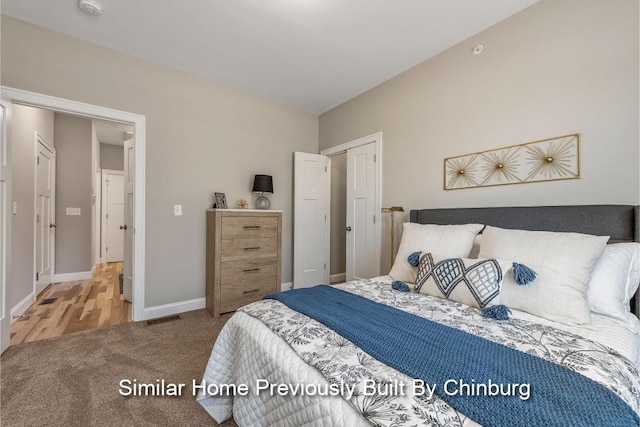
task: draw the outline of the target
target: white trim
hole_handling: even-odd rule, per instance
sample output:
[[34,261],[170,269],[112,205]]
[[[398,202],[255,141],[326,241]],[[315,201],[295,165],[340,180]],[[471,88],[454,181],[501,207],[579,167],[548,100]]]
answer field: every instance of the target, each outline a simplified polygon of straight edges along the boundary
[[180,302],[166,304],[145,308],[143,312],[143,316],[141,320],[149,320],[173,315],[195,310],[203,309],[206,308],[206,300],[204,297]]
[[95,274],[97,268],[97,264],[94,264],[91,270],[91,276],[92,278]]
[[88,280],[93,277],[93,269],[92,271],[78,272],[58,274],[55,274],[53,277],[52,283],[56,283],[73,281]]
[[345,282],[346,278],[346,272],[341,273],[333,274],[330,277],[330,283],[341,283]]
[[269,209],[268,210],[262,209],[233,209],[229,208],[221,209],[209,208],[211,209],[207,209],[207,211],[215,211],[219,210],[227,212],[256,212],[260,213],[264,212],[277,213],[281,213],[285,212],[283,210],[279,210]]
[[[374,202],[375,222],[374,229],[374,241],[376,242],[375,253],[375,261],[377,268],[378,276],[380,273],[380,259],[382,235],[381,231],[382,217],[381,219],[382,201],[382,150],[383,136],[381,131],[376,133],[360,138],[332,147],[323,150],[319,153],[330,157],[345,153],[350,149],[371,143],[374,143],[376,160],[375,162],[376,180],[376,199]],[[330,216],[326,227],[326,241],[329,241],[330,235]],[[329,185],[327,189],[327,200],[331,201],[331,186]],[[326,265],[330,268],[330,257]]]
[[[206,308],[206,298],[198,298],[195,299],[179,302],[159,305],[146,308],[145,307],[142,320],[149,320],[173,315]],[[292,289],[293,282],[286,282],[281,284],[281,291],[289,290]]]
[[18,318],[24,314],[24,313],[36,300],[35,292],[32,292],[26,296],[26,297],[10,310],[10,314],[11,318],[10,323],[13,324]]
[[332,166],[332,161],[331,157],[326,155],[325,174],[325,218],[326,216],[325,225],[325,253],[324,257],[325,261],[324,282],[330,282],[331,260],[331,206]]
[[[105,263],[108,262],[107,255],[106,245],[107,223],[105,216],[109,206],[102,202],[105,198],[105,187],[107,180],[106,175],[110,174],[115,175],[124,176],[124,171],[120,171],[107,169],[101,169],[101,177],[100,181],[101,187],[101,197],[100,212],[101,224],[100,231],[101,253],[102,254],[101,258]],[[124,213],[123,216],[124,219]]]
[[2,86],[2,94],[16,103],[69,113],[89,118],[93,118],[130,124],[134,126],[135,183],[134,206],[134,246],[132,316],[134,321],[143,320],[144,312],[145,280],[145,187],[146,137],[145,116],[46,95],[8,87]]
[[13,209],[12,187],[11,146],[11,129],[12,105],[10,101],[5,95],[0,93],[0,124],[0,170],[0,185],[4,185],[3,198],[0,202],[1,207],[0,218],[0,297],[1,302],[0,313],[0,353],[4,352],[10,345],[10,335],[11,313],[8,304],[8,287],[10,280],[12,267],[11,258],[12,221]]
[[378,132],[373,134],[350,141],[336,146],[330,147],[321,151],[320,154],[322,154],[331,157],[344,153],[348,150],[354,148],[373,142],[379,142],[381,145],[382,139],[382,132]]

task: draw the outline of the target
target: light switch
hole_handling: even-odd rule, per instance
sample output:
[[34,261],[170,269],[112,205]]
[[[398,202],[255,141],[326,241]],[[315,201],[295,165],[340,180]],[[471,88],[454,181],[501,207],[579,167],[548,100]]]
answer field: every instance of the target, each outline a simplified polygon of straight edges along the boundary
[[12,211],[13,215],[16,215],[17,213],[18,206],[16,201],[13,201],[12,207]]
[[174,216],[182,216],[182,205],[174,205]]
[[69,216],[77,216],[81,215],[81,208],[73,208],[67,207],[66,210],[66,215]]

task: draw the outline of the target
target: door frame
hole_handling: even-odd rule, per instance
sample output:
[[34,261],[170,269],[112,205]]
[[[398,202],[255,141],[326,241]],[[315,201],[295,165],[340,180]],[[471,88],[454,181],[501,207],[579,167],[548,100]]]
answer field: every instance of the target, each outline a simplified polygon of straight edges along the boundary
[[4,182],[4,194],[1,194],[3,198],[0,204],[0,292],[0,353],[4,352],[10,345],[10,330],[11,316],[7,298],[7,288],[11,274],[11,218],[13,210],[11,159],[11,125],[12,105],[10,101],[4,94],[0,94],[1,101],[0,110],[0,140],[0,182]]
[[[100,208],[101,228],[100,232],[101,252],[103,254],[102,259],[103,262],[108,262],[107,258],[106,247],[106,243],[107,225],[104,216],[106,214],[105,209],[108,210],[108,206],[104,203],[105,195],[105,189],[106,175],[109,174],[116,175],[120,175],[124,177],[124,171],[120,171],[108,169],[101,169],[101,201]],[[124,189],[124,183],[123,186]]]
[[[375,148],[375,161],[376,187],[374,205],[375,218],[374,231],[374,238],[375,246],[374,250],[375,256],[376,271],[380,274],[381,238],[382,240],[381,229],[382,189],[382,145],[383,139],[382,130],[373,134],[322,150],[320,154],[328,156],[330,161],[333,156],[345,153],[350,149],[373,143]],[[327,251],[330,251],[331,217],[331,210],[329,209],[325,230],[327,246]],[[331,201],[331,173],[328,177],[329,183],[327,187],[327,200]],[[330,253],[326,255],[328,272],[330,270]]]
[[[33,217],[34,229],[34,252],[33,267],[33,292],[36,300],[38,296],[36,275],[37,271],[37,234],[38,220],[37,216],[38,182],[38,170],[39,144],[42,144],[45,148],[51,152],[54,160],[53,167],[53,174],[50,205],[51,213],[51,223],[55,224],[55,219],[56,207],[55,203],[56,183],[56,173],[57,161],[55,148],[36,130],[34,136],[34,182],[34,213]],[[50,283],[54,283],[55,271],[55,232],[48,231],[54,236],[50,238],[49,258],[50,268]]]
[[[92,119],[98,119],[134,125],[134,163],[134,183],[135,187],[134,198],[134,216],[133,289],[132,313],[133,321],[145,320],[144,316],[145,278],[145,161],[146,141],[145,137],[146,129],[145,123],[146,119],[144,115],[137,114],[61,98],[51,96],[9,87],[1,86],[2,96],[8,98],[13,103],[67,113]],[[12,141],[8,141],[9,146]]]

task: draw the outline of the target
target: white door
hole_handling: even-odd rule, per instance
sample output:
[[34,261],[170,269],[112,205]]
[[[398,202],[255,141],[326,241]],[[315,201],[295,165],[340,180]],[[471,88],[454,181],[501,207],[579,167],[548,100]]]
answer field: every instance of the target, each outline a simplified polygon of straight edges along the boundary
[[36,233],[36,295],[43,291],[52,281],[53,271],[55,228],[55,168],[56,164],[55,151],[36,131],[37,150],[36,165],[36,196],[35,211]]
[[11,199],[10,194],[10,150],[9,141],[11,102],[2,96],[0,115],[0,353],[4,352],[8,347],[10,342],[10,311],[7,305],[7,283],[9,260],[9,255],[6,249],[10,244],[10,240],[9,236],[10,232]]
[[106,256],[106,262],[120,262],[124,260],[124,237],[125,233],[124,228],[125,223],[124,216],[124,173],[121,171],[111,171],[103,170],[103,183],[102,187],[103,201],[102,205],[103,215],[103,245]]
[[134,182],[135,172],[134,167],[135,163],[134,156],[133,139],[129,139],[124,142],[124,220],[122,224],[124,233],[124,260],[123,283],[123,295],[126,300],[132,302],[133,270],[134,236]]
[[376,184],[375,153],[375,143],[370,143],[347,150],[347,181],[346,260],[346,281],[356,278],[364,279],[379,276],[378,266],[380,261],[376,259],[375,230],[376,215],[375,206]]
[[329,183],[330,175],[327,171],[329,164],[328,156],[298,152],[294,152],[294,288],[301,288],[313,286],[317,284],[329,284],[328,250],[329,246],[327,228],[328,208],[327,189],[331,187]]

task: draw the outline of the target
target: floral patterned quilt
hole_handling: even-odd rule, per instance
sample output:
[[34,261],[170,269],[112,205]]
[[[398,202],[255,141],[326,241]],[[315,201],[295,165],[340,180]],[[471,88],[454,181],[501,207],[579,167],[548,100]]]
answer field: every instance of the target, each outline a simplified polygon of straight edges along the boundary
[[[318,369],[330,384],[348,388],[342,396],[373,425],[386,426],[466,426],[477,424],[454,409],[434,393],[411,387],[412,379],[369,356],[353,344],[322,324],[289,308],[276,300],[264,300],[248,305],[240,310],[262,322],[288,343],[293,350],[308,364]],[[622,398],[635,412],[640,414],[640,385],[639,372],[632,362],[611,348],[559,329],[518,319],[499,321],[483,318],[479,311],[463,304],[416,293],[405,293],[393,290],[388,283],[371,280],[347,282],[338,288],[437,322],[534,355],[566,367],[588,377],[605,386]]]

